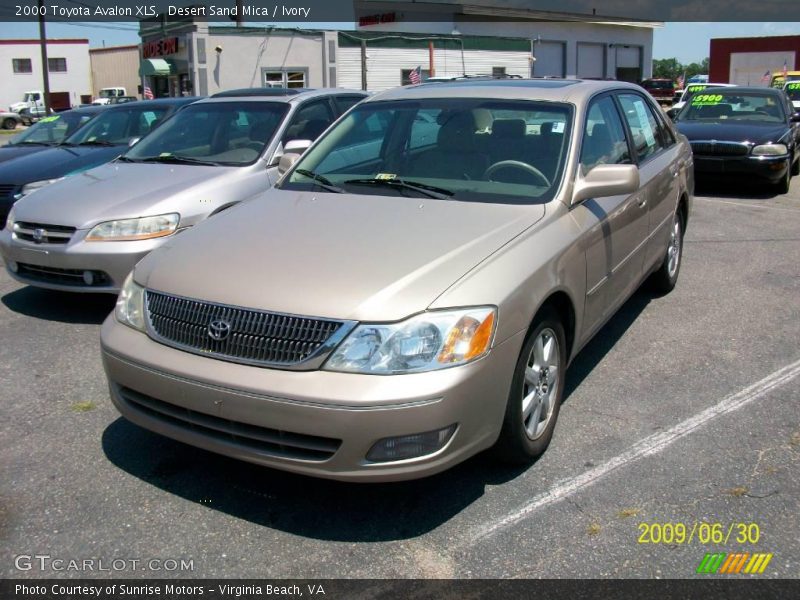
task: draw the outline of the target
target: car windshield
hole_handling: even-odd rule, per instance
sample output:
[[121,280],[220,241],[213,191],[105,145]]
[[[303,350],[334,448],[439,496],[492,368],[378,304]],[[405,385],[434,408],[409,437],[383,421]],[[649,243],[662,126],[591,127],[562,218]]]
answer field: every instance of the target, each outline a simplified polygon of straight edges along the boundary
[[165,105],[153,107],[144,102],[139,105],[116,109],[106,109],[89,123],[67,139],[65,143],[79,145],[120,145],[127,144],[132,138],[145,136],[156,125],[158,121],[166,116],[168,109]]
[[796,101],[800,100],[800,81],[795,83],[791,83],[787,84],[785,90],[787,94],[791,100]]
[[562,176],[572,121],[572,110],[569,105],[551,102],[448,98],[363,103],[352,110],[297,162],[297,167],[280,186],[285,189],[422,197],[467,201],[523,204],[548,202],[556,194]]
[[128,160],[147,160],[171,158],[210,162],[227,165],[240,165],[251,164],[260,156],[278,128],[289,108],[286,102],[255,102],[227,101],[194,104],[179,112],[149,137],[136,144],[125,155]]
[[62,142],[92,118],[95,114],[79,113],[70,111],[42,118],[36,123],[17,136],[12,144],[57,144]]
[[712,84],[700,83],[697,84],[689,84],[684,91],[681,98],[681,102],[687,102],[693,95],[706,89],[715,88],[726,87]]
[[675,121],[734,122],[755,122],[774,123],[786,121],[786,115],[783,107],[778,97],[772,94],[761,94],[757,92],[746,92],[729,91],[721,89],[706,91],[693,95],[691,99],[677,116]]

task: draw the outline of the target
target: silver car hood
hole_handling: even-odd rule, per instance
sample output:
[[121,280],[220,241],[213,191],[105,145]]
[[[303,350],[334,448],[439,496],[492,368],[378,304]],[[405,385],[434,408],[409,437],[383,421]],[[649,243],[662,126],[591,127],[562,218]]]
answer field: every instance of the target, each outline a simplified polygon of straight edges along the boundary
[[445,290],[476,265],[544,216],[543,205],[504,205],[414,198],[341,194],[317,194],[273,189],[178,235],[138,263],[134,278],[148,288],[181,296],[227,304],[302,315],[366,321],[392,321],[425,309]]
[[[80,229],[92,227],[99,222],[115,219],[179,212],[181,197],[190,198],[193,205],[212,200],[213,186],[209,186],[209,182],[227,175],[239,168],[195,165],[177,165],[148,163],[138,164],[112,162],[61,180],[35,191],[15,204],[15,219],[21,221],[70,226]],[[203,193],[210,198],[198,197],[193,186],[204,184]]]

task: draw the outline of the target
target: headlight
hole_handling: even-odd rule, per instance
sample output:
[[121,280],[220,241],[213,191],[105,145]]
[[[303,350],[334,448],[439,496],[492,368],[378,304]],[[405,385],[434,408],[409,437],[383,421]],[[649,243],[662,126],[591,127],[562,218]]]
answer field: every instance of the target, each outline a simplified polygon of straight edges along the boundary
[[788,152],[787,146],[783,144],[766,144],[762,145],[758,145],[753,148],[751,154],[754,156],[779,156],[786,155]]
[[496,309],[492,307],[478,307],[465,309],[425,312],[398,323],[386,324],[363,324],[357,327],[335,351],[324,366],[325,370],[372,374],[395,374],[430,371],[468,363],[485,355],[490,347],[494,329]]
[[13,207],[9,211],[5,225],[5,228],[10,231],[13,231],[13,226],[15,218],[15,212]]
[[95,226],[86,237],[86,241],[127,241],[142,240],[166,236],[172,234],[177,228],[180,218],[178,213],[103,222]]
[[145,331],[144,308],[144,288],[135,283],[133,279],[133,273],[130,273],[124,282],[116,303],[115,314],[117,321],[140,331]]
[[19,199],[37,190],[59,180],[63,178],[55,178],[53,179],[49,179],[36,181],[26,184],[21,189],[15,196],[16,199]]

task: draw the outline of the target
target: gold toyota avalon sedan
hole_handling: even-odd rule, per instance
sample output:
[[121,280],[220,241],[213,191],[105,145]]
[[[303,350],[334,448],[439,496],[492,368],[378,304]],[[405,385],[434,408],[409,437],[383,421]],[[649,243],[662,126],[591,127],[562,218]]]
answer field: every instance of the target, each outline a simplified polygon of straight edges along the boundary
[[663,293],[672,290],[678,278],[694,186],[691,148],[644,90],[624,82],[484,79],[406,86],[374,95],[345,114],[302,155],[286,153],[281,160],[282,178],[276,187],[173,238],[140,261],[123,286],[116,308],[102,326],[102,351],[113,402],[126,418],[145,428],[198,447],[278,469],[341,480],[378,481],[412,479],[442,471],[489,447],[503,459],[525,464],[543,453],[552,438],[570,361],[644,280]]

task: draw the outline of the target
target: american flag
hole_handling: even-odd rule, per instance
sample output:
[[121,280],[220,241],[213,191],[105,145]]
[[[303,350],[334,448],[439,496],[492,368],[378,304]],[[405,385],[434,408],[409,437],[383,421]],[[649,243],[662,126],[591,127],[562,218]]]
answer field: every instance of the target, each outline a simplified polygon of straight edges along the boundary
[[415,69],[410,72],[409,77],[410,82],[415,85],[421,83],[421,66],[417,66]]
[[760,80],[763,82],[768,82],[770,79],[770,75],[771,75],[769,70],[767,70]]
[[679,88],[683,88],[685,83],[686,74],[685,73],[682,75],[678,76],[677,80],[677,84]]
[[149,100],[155,99],[152,91],[150,87],[145,85],[143,95],[144,99]]

